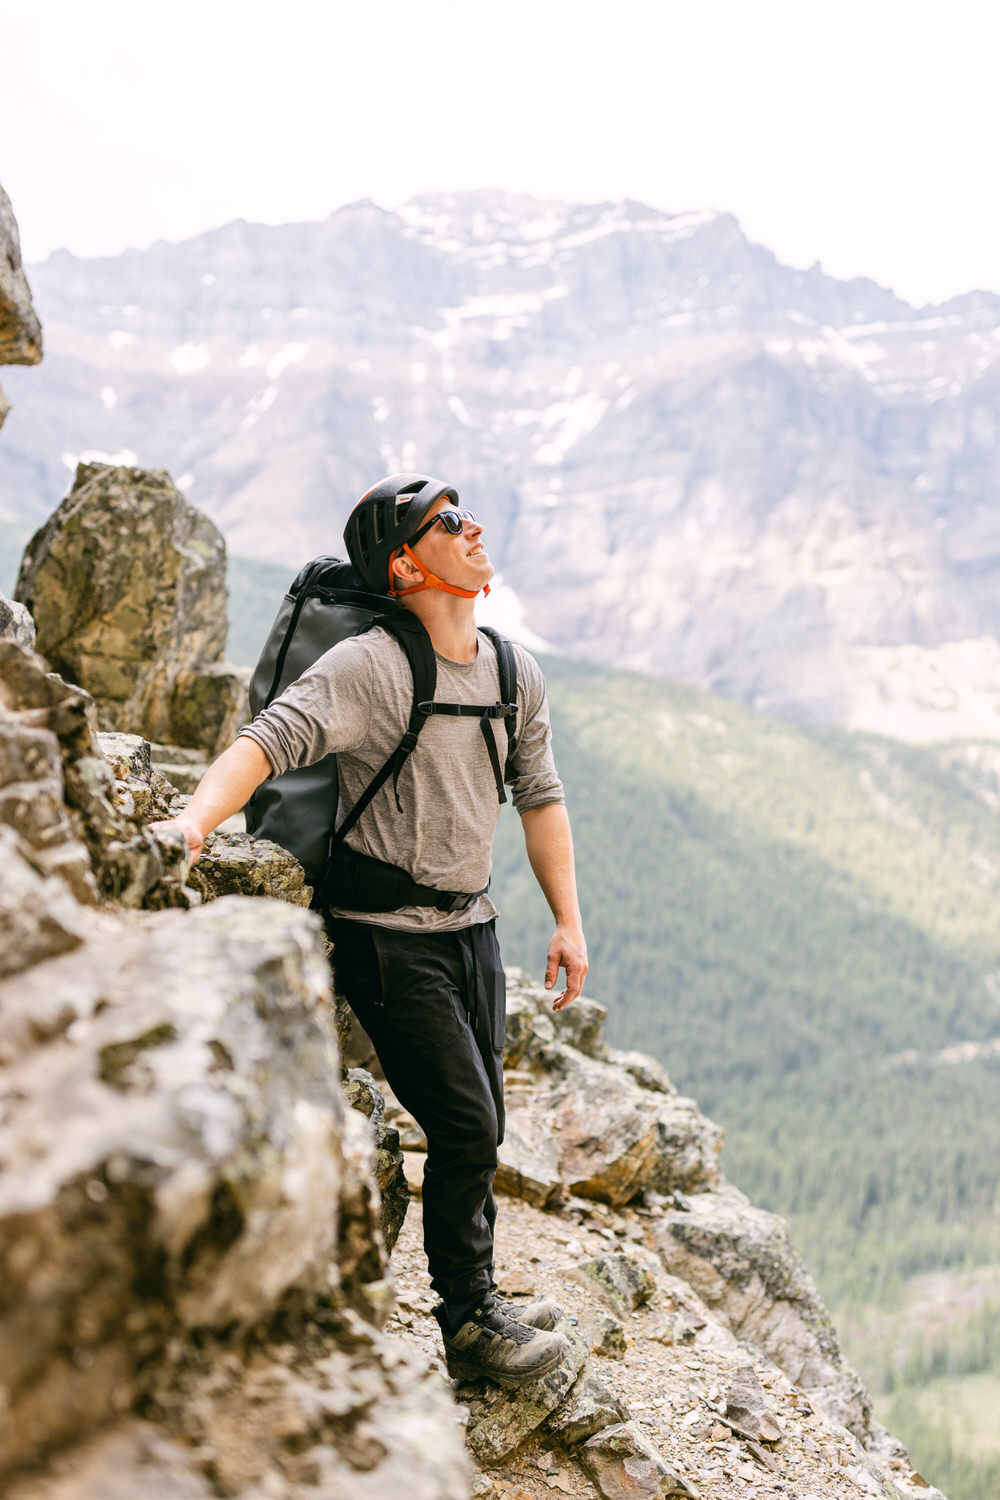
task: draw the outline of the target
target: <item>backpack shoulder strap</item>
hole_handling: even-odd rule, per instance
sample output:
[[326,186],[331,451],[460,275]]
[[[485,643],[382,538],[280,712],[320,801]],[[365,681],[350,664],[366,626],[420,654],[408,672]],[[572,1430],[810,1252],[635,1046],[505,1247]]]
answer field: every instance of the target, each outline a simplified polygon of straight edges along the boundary
[[402,811],[398,795],[398,780],[406,761],[416,746],[419,734],[428,716],[421,705],[433,699],[437,675],[436,659],[429,635],[419,620],[410,611],[398,610],[373,619],[370,627],[381,626],[398,641],[407,658],[413,679],[414,690],[407,730],[399,744],[374,777],[332,837],[331,847],[344,839],[391,775],[397,810]]
[[[400,609],[374,620],[372,625],[378,625],[394,636],[402,648],[410,666],[414,684],[413,707],[426,700],[433,699],[437,681],[437,666],[435,652],[426,628],[411,611]],[[421,721],[417,731],[422,727],[424,716],[420,715]],[[413,714],[411,709],[411,728]]]
[[494,646],[497,656],[501,703],[514,709],[504,717],[508,743],[506,777],[517,748],[517,673],[516,656],[511,642],[492,627],[480,626],[480,631],[488,637]]

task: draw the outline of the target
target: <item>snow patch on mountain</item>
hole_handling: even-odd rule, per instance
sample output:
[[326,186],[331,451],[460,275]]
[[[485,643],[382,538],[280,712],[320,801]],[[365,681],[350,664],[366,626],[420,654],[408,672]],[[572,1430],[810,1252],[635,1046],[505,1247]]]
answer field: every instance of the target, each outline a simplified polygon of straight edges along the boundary
[[74,474],[79,464],[99,463],[133,468],[138,462],[136,453],[128,448],[123,448],[114,453],[96,449],[89,449],[77,454],[67,451],[61,453],[61,463]]
[[557,648],[527,625],[527,615],[524,604],[512,586],[506,583],[501,574],[497,574],[491,582],[489,595],[479,600],[476,606],[476,616],[478,625],[488,625],[532,651],[557,653]]
[[207,343],[185,343],[172,351],[168,357],[168,362],[177,374],[185,376],[195,374],[207,367],[211,359],[210,349]]
[[[593,392],[588,392],[571,401],[554,403],[546,409],[541,418],[541,432],[536,440],[542,442],[534,457],[538,464],[558,466],[573,447],[599,424],[608,408],[608,401]],[[547,434],[547,441],[541,440]]]
[[269,381],[277,381],[283,372],[292,365],[301,361],[306,357],[309,351],[309,345],[304,343],[293,342],[286,344],[267,361],[266,372]]

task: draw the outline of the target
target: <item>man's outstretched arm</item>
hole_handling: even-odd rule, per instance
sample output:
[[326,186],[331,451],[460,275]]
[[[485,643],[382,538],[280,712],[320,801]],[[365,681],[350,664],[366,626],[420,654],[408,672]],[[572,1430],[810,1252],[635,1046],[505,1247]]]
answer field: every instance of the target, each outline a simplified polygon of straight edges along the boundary
[[271,764],[262,748],[250,737],[245,735],[240,737],[216,759],[206,772],[184,810],[176,818],[151,824],[153,830],[177,830],[182,831],[194,860],[199,859],[205,838],[221,823],[241,809],[256,789],[272,772]]
[[553,1010],[562,1009],[580,995],[588,969],[587,952],[577,894],[571,829],[566,808],[562,803],[551,803],[525,811],[522,815],[522,826],[530,865],[556,921],[556,929],[548,948],[544,987],[551,989],[557,980],[560,967],[566,970],[566,988],[554,999]]

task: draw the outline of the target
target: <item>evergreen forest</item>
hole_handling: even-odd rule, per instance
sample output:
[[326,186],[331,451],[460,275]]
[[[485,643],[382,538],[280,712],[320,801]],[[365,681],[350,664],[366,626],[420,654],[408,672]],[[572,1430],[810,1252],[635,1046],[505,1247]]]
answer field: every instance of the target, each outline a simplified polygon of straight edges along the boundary
[[[988,743],[914,747],[871,736],[789,725],[699,691],[560,658],[546,659],[556,752],[571,809],[591,962],[587,991],[608,1006],[608,1034],[617,1045],[649,1051],[726,1131],[724,1169],[755,1202],[785,1215],[837,1321],[845,1346],[876,1394],[878,1408],[952,1500],[979,1500],[1000,1493],[1000,1188],[1000,747]],[[495,883],[507,960],[539,973],[552,924],[523,857],[516,815],[502,818],[495,854]]]

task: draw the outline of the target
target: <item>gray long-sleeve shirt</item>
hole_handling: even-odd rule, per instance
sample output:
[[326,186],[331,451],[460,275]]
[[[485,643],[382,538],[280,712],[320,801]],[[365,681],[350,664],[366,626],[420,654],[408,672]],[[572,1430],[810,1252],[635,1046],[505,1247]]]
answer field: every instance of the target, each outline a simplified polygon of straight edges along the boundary
[[[388,781],[346,840],[352,848],[406,869],[416,882],[443,890],[476,892],[488,883],[499,804],[489,755],[477,718],[437,715],[429,717],[399,779],[400,813]],[[337,752],[340,783],[339,824],[406,733],[413,697],[413,678],[402,648],[390,633],[378,628],[334,646],[242,730],[262,747],[276,774]],[[511,795],[518,813],[565,800],[554,764],[544,680],[534,657],[515,644],[518,684],[517,750],[512,765]],[[499,679],[495,647],[480,633],[477,659],[459,664],[437,655],[436,701],[487,705],[499,699]],[[337,910],[333,913],[399,929],[452,930],[490,919],[498,913],[486,895],[462,912],[446,913],[427,907],[408,907],[389,913],[362,914]],[[502,721],[490,721],[502,766],[507,755],[507,736]]]

